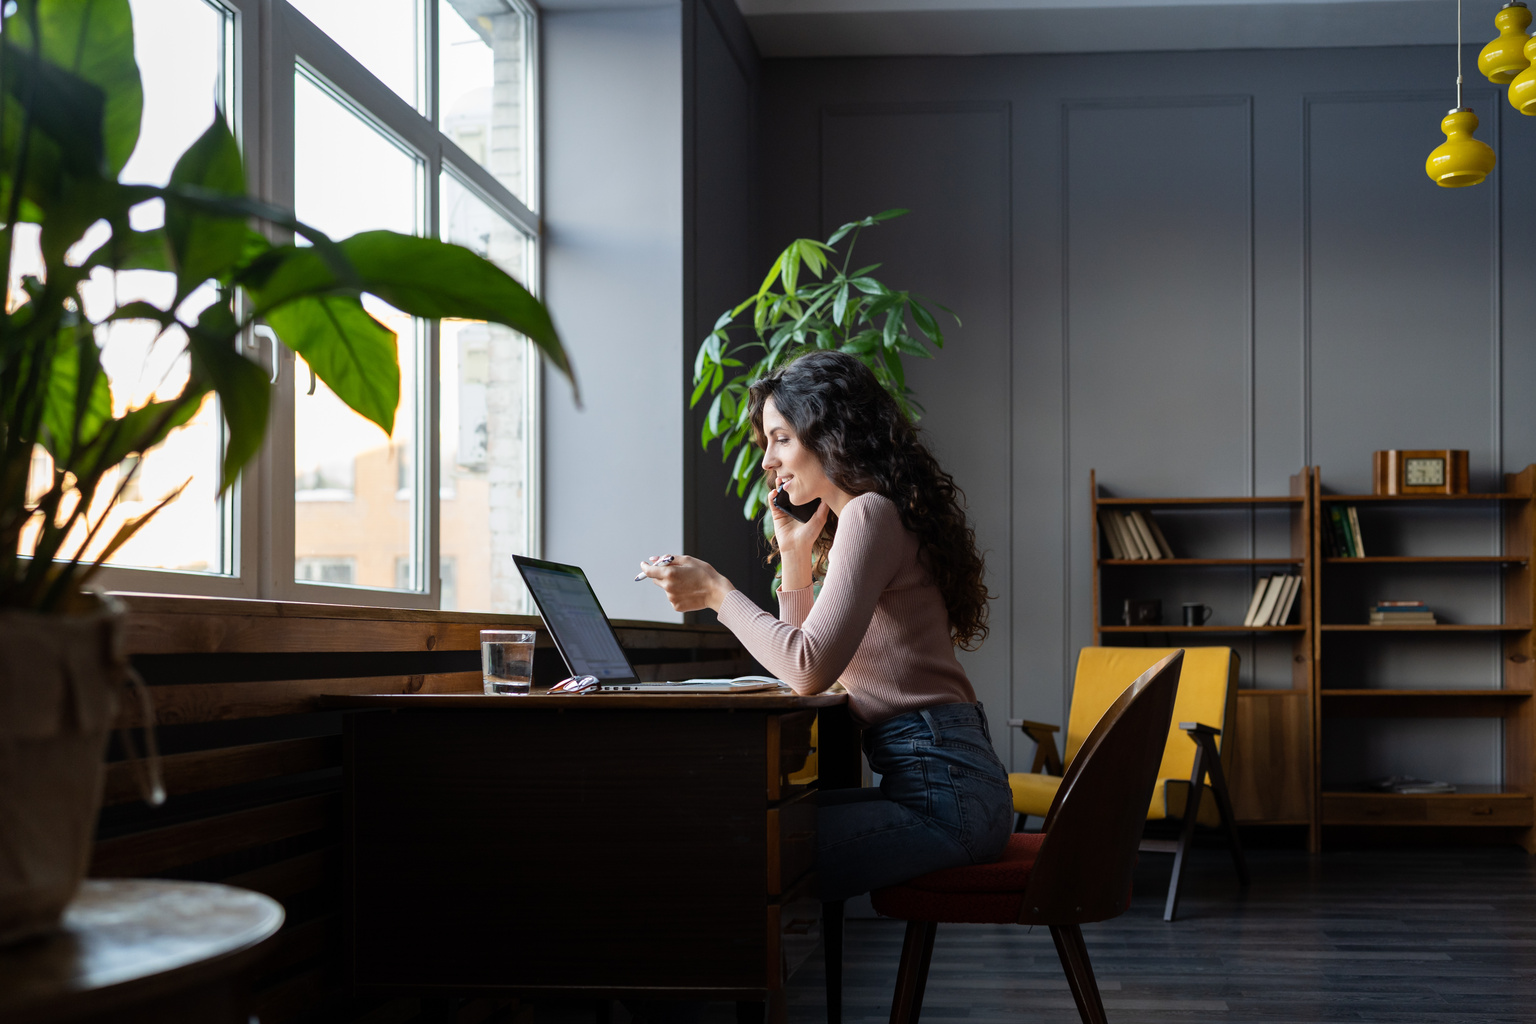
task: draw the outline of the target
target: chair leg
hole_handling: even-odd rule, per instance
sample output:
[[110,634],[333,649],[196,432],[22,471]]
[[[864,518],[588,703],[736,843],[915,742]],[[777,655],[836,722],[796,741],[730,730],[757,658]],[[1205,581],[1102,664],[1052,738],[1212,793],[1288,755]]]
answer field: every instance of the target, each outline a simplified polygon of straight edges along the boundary
[[1185,808],[1183,824],[1175,853],[1163,919],[1167,922],[1173,921],[1176,913],[1180,886],[1187,853],[1192,842],[1204,785],[1206,747],[1197,740],[1189,792]]
[[1023,813],[1017,813],[1013,831],[1017,833],[1026,831],[1027,815]]
[[1245,857],[1236,828],[1234,815],[1219,756],[1212,756],[1209,775],[1210,787],[1217,804],[1227,836],[1233,861],[1238,874],[1241,886],[1247,887],[1250,879]]
[[1107,1018],[1080,928],[1077,924],[1049,926],[1053,939],[1083,1024],[1107,1024]]
[[843,947],[844,900],[823,902],[823,919],[822,923],[824,951],[827,1024],[841,1024]]
[[897,978],[890,1019],[891,1024],[918,1024],[937,927],[937,923],[908,921],[901,960]]

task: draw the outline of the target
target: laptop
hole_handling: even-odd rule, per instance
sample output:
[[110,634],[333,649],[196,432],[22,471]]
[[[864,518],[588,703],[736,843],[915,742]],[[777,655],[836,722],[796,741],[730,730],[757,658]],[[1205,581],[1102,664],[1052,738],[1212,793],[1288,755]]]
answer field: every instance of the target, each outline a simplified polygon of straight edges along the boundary
[[741,677],[737,679],[698,679],[675,682],[641,682],[618,641],[611,624],[580,567],[514,555],[514,561],[536,603],[553,640],[572,676],[590,675],[598,679],[600,692],[696,693],[733,693],[776,689],[783,684],[767,677]]

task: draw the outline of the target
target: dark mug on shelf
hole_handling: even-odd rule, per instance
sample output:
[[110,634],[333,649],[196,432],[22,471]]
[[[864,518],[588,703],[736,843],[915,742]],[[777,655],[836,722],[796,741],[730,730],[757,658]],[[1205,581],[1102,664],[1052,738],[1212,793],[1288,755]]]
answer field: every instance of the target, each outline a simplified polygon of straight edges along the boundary
[[1160,625],[1162,620],[1160,599],[1126,599],[1123,608],[1123,621],[1126,626],[1151,626]]
[[1200,603],[1183,603],[1182,608],[1183,625],[1187,627],[1194,627],[1204,625],[1210,618],[1214,611],[1210,606]]

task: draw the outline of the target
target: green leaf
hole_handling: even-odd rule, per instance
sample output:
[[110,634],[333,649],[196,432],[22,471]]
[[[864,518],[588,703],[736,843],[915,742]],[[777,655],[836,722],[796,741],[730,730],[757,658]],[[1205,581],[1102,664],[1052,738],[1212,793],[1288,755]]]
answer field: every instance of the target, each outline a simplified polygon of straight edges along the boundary
[[705,423],[706,443],[720,434],[720,420],[722,409],[722,401],[725,396],[723,392],[715,395],[707,413]]
[[257,364],[236,351],[235,342],[240,328],[226,304],[215,303],[203,311],[197,324],[188,330],[193,378],[205,383],[217,393],[227,429],[227,439],[221,473],[220,494],[232,486],[240,470],[258,451],[264,438],[269,412],[271,389],[266,372]]
[[696,384],[689,403],[691,408],[697,405],[708,388],[712,376],[696,377]]
[[849,295],[849,288],[846,281],[839,290],[833,303],[832,316],[834,324],[841,325],[844,321],[844,314],[846,313]]
[[881,222],[903,216],[911,211],[905,208],[893,208],[874,215],[869,219],[874,222]]
[[115,270],[145,270],[165,272],[172,272],[172,259],[167,238],[162,227],[145,231],[115,230],[110,238],[95,250],[84,263],[85,267],[105,266]]
[[399,399],[400,374],[395,333],[369,316],[356,295],[299,296],[267,310],[264,317],[285,344],[299,354],[343,402],[391,435]]
[[[165,230],[175,259],[178,281],[175,306],[206,280],[223,276],[245,256],[250,231],[243,216],[235,214],[218,215],[174,195],[166,199]],[[221,113],[216,109],[212,125],[180,156],[171,175],[170,184],[181,189],[194,188],[214,194],[237,197],[245,195],[245,175],[238,146]]]
[[873,279],[861,275],[849,278],[849,283],[863,293],[875,296],[886,294],[887,290],[881,283]]
[[33,48],[32,15],[35,10],[41,41],[42,59],[96,88],[102,96],[102,107],[91,121],[77,124],[76,130],[84,126],[101,142],[106,176],[115,177],[127,163],[138,139],[143,103],[142,85],[134,56],[134,32],[129,0],[20,0],[16,13],[5,21],[5,34],[19,51],[29,51]]
[[915,324],[924,335],[942,346],[942,332],[936,320],[928,310],[918,303],[913,302],[908,305]]
[[[354,286],[375,295],[401,311],[423,318],[456,318],[497,322],[526,335],[576,387],[571,365],[545,307],[520,284],[493,263],[458,245],[386,231],[369,231],[338,242],[338,250],[355,271]],[[289,296],[322,293],[349,286],[319,253],[311,249],[293,249],[258,290],[260,306],[267,308],[283,303]]]
[[54,343],[40,432],[39,441],[60,466],[75,470],[76,447],[92,442],[112,416],[112,401],[108,380],[100,364],[99,350],[89,329],[81,325],[68,327],[57,335]]
[[134,300],[119,306],[105,319],[110,322],[126,320],[149,320],[160,323],[162,327],[168,327],[177,321],[174,312],[163,310],[146,301]]

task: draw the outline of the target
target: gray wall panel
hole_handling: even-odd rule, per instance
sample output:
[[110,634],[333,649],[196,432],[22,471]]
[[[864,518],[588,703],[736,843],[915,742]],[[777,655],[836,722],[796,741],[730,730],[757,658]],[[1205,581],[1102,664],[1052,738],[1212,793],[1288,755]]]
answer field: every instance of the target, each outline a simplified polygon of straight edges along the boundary
[[[1388,448],[1469,448],[1475,488],[1493,488],[1497,463],[1498,401],[1491,389],[1498,343],[1496,293],[1497,187],[1439,189],[1425,176],[1422,165],[1446,107],[1442,95],[1308,97],[1306,138],[1308,311],[1311,375],[1312,455],[1330,489],[1354,494],[1371,489],[1370,451]],[[1496,111],[1492,90],[1468,89],[1467,101],[1485,112]]]
[[[978,651],[960,654],[980,700],[987,706],[995,738],[1005,735],[1010,703],[1010,415],[1010,299],[1010,122],[1006,104],[941,108],[924,105],[832,109],[822,114],[822,238],[843,223],[899,205],[911,213],[863,232],[855,251],[854,264],[882,263],[878,274],[891,288],[919,290],[924,298],[964,312],[961,326],[935,308],[946,336],[945,348],[931,361],[908,359],[909,383],[926,411],[920,425],[932,450],[965,493],[978,543],[987,558],[989,591],[996,596],[990,607],[991,637]],[[943,252],[947,258],[936,264],[928,254]]]

